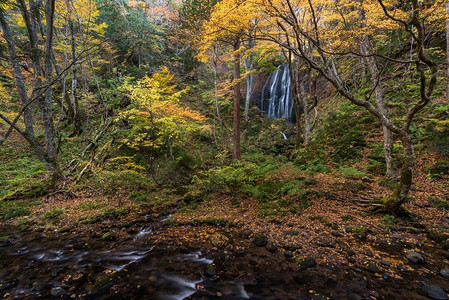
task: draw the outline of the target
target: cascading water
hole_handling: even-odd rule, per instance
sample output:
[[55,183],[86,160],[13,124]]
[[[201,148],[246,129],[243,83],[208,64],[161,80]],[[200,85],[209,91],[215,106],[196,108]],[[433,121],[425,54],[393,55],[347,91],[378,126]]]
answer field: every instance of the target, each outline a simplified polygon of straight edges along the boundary
[[261,109],[264,115],[268,116],[270,118],[283,118],[290,122],[295,122],[294,104],[291,89],[291,81],[289,73],[289,69],[287,64],[283,64],[278,67],[278,70],[271,74],[263,87],[261,97]]

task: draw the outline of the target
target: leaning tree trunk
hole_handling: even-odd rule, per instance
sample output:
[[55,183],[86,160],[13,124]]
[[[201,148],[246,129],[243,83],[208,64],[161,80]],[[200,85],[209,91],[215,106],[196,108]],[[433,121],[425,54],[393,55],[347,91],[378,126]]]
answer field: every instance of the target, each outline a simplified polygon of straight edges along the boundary
[[241,97],[240,84],[240,55],[239,51],[240,47],[240,41],[237,41],[234,45],[234,84],[233,88],[234,100],[233,125],[233,161],[241,160],[240,137],[240,101]]
[[45,158],[44,151],[39,143],[35,137],[34,132],[34,125],[32,113],[29,104],[30,99],[28,98],[23,76],[20,65],[18,59],[18,55],[12,33],[9,26],[3,13],[0,13],[0,22],[2,26],[3,36],[5,39],[8,47],[9,53],[9,57],[11,64],[13,68],[13,77],[14,77],[20,99],[24,108],[23,119],[25,127],[24,137],[29,143],[33,149],[36,155],[39,160],[47,165],[47,162]]

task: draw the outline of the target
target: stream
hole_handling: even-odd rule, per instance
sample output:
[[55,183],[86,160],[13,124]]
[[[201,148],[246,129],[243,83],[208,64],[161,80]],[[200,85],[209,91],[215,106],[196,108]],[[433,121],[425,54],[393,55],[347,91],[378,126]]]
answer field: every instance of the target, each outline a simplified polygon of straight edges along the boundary
[[[198,251],[187,253],[168,253],[157,250],[145,243],[146,236],[151,233],[151,226],[143,227],[128,244],[116,246],[112,243],[75,235],[49,234],[30,232],[21,232],[14,228],[2,226],[0,230],[0,236],[9,236],[9,240],[0,246],[0,297],[16,299],[30,299],[44,297],[98,299],[110,298],[114,294],[128,299],[146,295],[153,299],[186,299],[197,293],[200,288],[206,291],[208,286],[217,286],[211,276],[206,276],[207,267],[214,262],[211,254]],[[228,296],[237,299],[250,298],[242,283],[228,282]]]
[[189,299],[395,299],[398,290],[409,293],[405,298],[416,297],[416,289],[408,288],[411,279],[404,281],[385,280],[357,269],[334,265],[324,265],[299,271],[294,260],[284,258],[282,253],[268,253],[264,248],[250,247],[243,253],[228,251],[197,250],[178,247],[168,249],[152,244],[150,237],[154,230],[165,230],[157,224],[143,225],[134,237],[121,242],[104,240],[74,233],[22,231],[12,226],[0,226],[0,236],[9,236],[7,240],[0,240],[0,298],[9,299]]

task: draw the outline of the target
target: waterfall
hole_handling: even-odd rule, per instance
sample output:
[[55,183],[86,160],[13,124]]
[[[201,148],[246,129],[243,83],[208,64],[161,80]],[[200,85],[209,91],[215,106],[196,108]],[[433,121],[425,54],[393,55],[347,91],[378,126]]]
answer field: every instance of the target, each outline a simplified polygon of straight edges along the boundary
[[261,97],[261,109],[264,115],[268,116],[270,118],[283,118],[291,123],[295,121],[294,105],[291,90],[291,80],[289,74],[289,69],[287,63],[279,66],[277,70],[270,75],[263,87]]

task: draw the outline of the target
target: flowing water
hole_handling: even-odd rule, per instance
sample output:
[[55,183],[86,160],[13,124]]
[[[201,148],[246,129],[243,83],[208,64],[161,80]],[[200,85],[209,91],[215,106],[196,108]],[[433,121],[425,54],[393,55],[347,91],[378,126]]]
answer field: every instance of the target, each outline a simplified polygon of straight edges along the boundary
[[162,247],[152,243],[151,236],[155,231],[164,230],[159,221],[151,224],[145,224],[133,237],[125,241],[113,242],[74,233],[50,233],[21,231],[13,227],[0,227],[0,236],[9,236],[8,241],[0,241],[0,298],[11,299],[46,299],[50,298],[67,299],[259,299],[327,299],[325,295],[331,295],[338,299],[372,299],[362,296],[369,292],[365,275],[342,267],[328,266],[298,271],[295,262],[287,259],[280,253],[268,253],[265,248],[253,247],[244,252],[200,250],[188,249],[181,247]]
[[268,116],[270,118],[283,118],[291,123],[295,121],[294,105],[291,90],[291,79],[289,73],[289,69],[287,63],[279,66],[277,70],[270,75],[262,89],[261,102],[261,109],[264,115]]
[[120,246],[95,239],[75,235],[50,234],[31,232],[21,232],[11,227],[0,227],[0,235],[9,235],[9,242],[0,245],[0,297],[18,299],[47,298],[58,294],[59,298],[109,299],[115,295],[128,299],[144,297],[148,299],[185,299],[199,293],[216,296],[209,289],[216,290],[227,287],[229,297],[237,299],[250,298],[242,282],[228,282],[216,283],[212,275],[207,277],[207,267],[215,262],[212,253],[197,251],[186,253],[159,251],[147,243],[146,238],[152,231],[152,226],[143,226],[131,241]]

